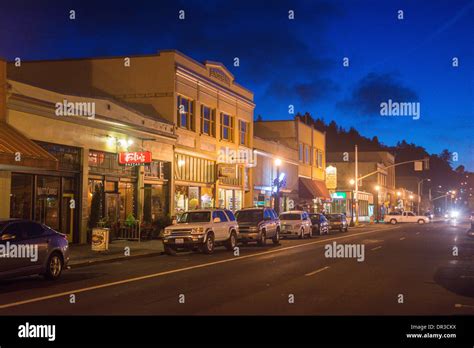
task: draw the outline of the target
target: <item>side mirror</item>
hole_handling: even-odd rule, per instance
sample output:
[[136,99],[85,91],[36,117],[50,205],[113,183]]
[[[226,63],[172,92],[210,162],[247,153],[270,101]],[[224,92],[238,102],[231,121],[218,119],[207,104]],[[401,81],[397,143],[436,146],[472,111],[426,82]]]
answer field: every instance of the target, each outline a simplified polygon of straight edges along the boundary
[[16,239],[16,235],[6,233],[1,236],[1,240],[4,241],[12,240]]
[[220,223],[221,221],[222,220],[218,217],[215,217],[213,220],[214,223]]

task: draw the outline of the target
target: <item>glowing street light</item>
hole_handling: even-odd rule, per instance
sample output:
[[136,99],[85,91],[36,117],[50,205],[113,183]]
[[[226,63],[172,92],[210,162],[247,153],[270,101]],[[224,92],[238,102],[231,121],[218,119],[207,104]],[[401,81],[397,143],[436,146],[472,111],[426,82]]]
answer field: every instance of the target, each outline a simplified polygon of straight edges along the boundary
[[274,162],[275,166],[279,167],[282,163],[281,159],[277,158]]
[[350,185],[354,185],[355,184],[355,180],[354,179],[350,179],[349,181]]

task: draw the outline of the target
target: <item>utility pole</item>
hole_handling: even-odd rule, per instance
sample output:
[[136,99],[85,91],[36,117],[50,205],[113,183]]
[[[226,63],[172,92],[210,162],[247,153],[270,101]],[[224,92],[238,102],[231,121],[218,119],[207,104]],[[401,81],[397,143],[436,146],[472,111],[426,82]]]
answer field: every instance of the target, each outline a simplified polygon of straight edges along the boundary
[[359,146],[355,145],[355,226],[357,226],[359,222],[359,214],[358,195],[358,188],[359,184],[358,171],[358,147]]

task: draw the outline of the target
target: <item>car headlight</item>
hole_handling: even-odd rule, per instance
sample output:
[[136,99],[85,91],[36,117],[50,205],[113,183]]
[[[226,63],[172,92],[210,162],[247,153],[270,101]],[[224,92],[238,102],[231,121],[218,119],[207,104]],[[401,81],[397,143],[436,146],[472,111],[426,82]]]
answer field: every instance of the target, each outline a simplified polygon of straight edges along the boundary
[[165,229],[163,232],[163,236],[166,236],[164,237],[171,235],[171,230],[169,229]]
[[455,211],[451,213],[451,217],[454,218],[458,217],[459,216],[459,212]]
[[204,232],[204,228],[202,227],[197,227],[199,228],[194,228],[191,230],[191,234],[203,234]]

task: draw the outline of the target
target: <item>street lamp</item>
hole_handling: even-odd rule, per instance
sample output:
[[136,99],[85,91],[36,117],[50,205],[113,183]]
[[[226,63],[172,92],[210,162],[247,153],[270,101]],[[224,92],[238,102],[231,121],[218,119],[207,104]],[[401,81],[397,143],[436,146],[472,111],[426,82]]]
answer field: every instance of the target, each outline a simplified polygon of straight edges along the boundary
[[281,159],[278,158],[274,160],[274,163],[276,167],[276,191],[274,203],[274,208],[277,214],[279,214],[280,210],[280,167],[282,163]]
[[378,185],[375,186],[376,194],[376,223],[380,222],[379,221],[379,196],[380,186]]
[[354,187],[355,181],[354,179],[350,179],[349,182],[352,188],[351,189],[351,218],[350,225],[351,227],[354,226]]

